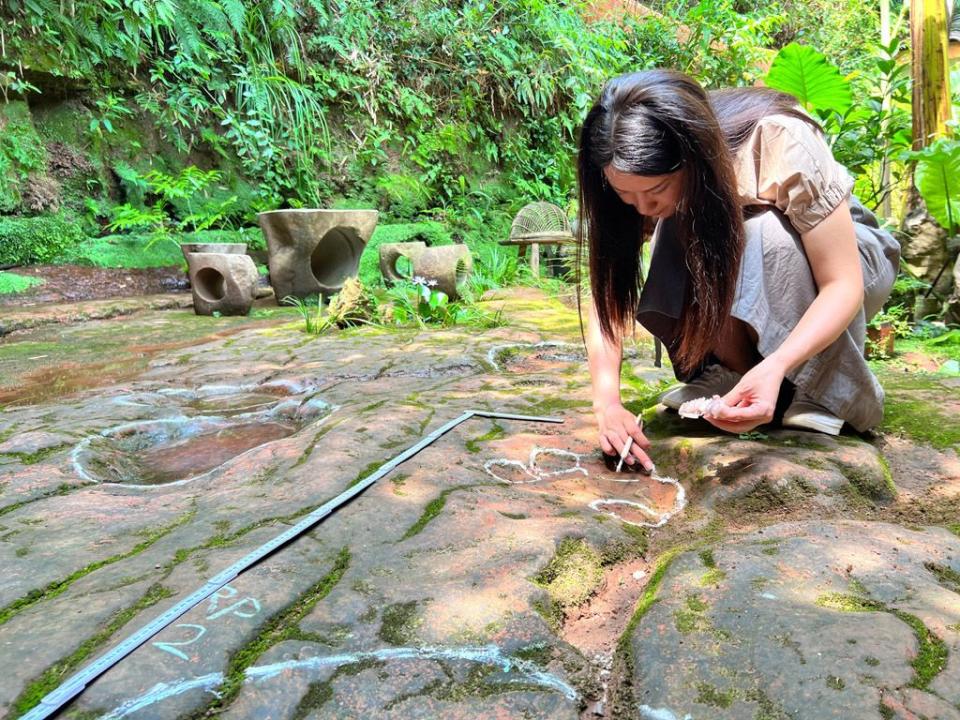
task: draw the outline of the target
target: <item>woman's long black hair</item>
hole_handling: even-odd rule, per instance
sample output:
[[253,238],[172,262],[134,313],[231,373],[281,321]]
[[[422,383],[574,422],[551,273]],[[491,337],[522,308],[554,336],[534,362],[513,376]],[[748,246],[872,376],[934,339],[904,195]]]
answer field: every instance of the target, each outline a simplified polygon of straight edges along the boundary
[[581,131],[578,164],[580,210],[578,257],[582,257],[585,235],[588,240],[592,295],[602,334],[612,340],[633,326],[641,285],[640,253],[644,226],[649,221],[620,199],[606,181],[602,171],[607,165],[620,172],[646,176],[657,176],[683,170],[683,185],[675,219],[690,277],[674,353],[684,373],[695,369],[713,348],[732,306],[744,243],[744,229],[731,153],[742,144],[762,117],[782,112],[808,120],[790,96],[767,89],[747,88],[716,91],[709,96],[694,79],[672,70],[649,70],[611,79],[586,117]]

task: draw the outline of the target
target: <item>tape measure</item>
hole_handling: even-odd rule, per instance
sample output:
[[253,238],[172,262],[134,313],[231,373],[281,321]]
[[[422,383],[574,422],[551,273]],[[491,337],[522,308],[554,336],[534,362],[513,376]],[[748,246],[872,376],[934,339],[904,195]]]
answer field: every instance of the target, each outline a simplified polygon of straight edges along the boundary
[[536,422],[562,423],[564,419],[471,410],[442,426],[414,445],[379,467],[374,473],[310,513],[296,524],[246,555],[210,579],[206,583],[72,676],[42,699],[38,705],[21,717],[25,720],[45,720],[84,691],[87,685],[111,668],[158,633],[229,583],[246,570],[307,531],[404,462],[460,424],[473,417],[479,417]]

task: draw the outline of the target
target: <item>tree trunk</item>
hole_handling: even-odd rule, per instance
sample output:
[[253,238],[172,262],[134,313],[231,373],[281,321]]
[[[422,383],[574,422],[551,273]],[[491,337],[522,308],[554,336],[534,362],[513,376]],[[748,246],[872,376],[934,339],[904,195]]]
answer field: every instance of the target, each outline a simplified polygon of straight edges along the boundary
[[911,30],[913,86],[913,142],[915,150],[919,150],[946,132],[946,122],[951,115],[947,50],[948,44],[946,4],[943,0],[911,0]]
[[[889,124],[885,118],[882,135],[884,147],[882,155],[880,187],[883,191],[880,211],[882,218],[889,218],[892,213],[890,182],[891,178],[890,165],[887,149],[888,144],[886,131]],[[885,48],[891,44],[890,0],[880,0],[880,25],[881,43]],[[891,106],[888,84],[884,81],[881,85],[882,111],[885,117]]]
[[[910,0],[910,19],[913,87],[912,92],[913,148],[918,151],[946,132],[946,122],[951,116],[947,51],[947,26],[946,3],[942,0]],[[925,206],[915,186],[912,182],[908,191],[903,226],[906,236],[903,242],[903,258],[908,267],[922,279],[932,284],[950,256],[946,244],[946,232],[927,214]],[[932,294],[919,293],[913,317],[918,320],[930,314],[939,315],[943,309],[943,300],[952,290],[952,276],[941,274]]]

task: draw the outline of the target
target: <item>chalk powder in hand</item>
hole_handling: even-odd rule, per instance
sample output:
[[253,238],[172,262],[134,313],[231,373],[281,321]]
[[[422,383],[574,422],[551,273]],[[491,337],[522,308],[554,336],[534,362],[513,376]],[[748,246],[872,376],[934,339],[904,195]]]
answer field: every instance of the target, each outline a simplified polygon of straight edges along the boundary
[[701,397],[683,403],[678,410],[680,417],[691,419],[695,419],[700,418],[706,415],[712,415],[722,402],[720,395],[715,395],[711,398]]

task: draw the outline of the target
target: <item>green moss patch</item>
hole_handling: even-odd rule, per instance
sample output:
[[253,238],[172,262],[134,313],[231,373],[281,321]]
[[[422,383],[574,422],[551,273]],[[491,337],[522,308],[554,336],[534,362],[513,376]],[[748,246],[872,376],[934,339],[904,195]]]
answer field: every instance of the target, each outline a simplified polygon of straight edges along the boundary
[[114,634],[145,609],[173,595],[173,591],[156,583],[131,607],[116,612],[105,625],[92,636],[82,643],[78,648],[43,672],[40,677],[30,683],[13,703],[13,715],[18,717],[37,705],[45,695],[52,691],[70,674],[88,659],[101,647],[109,641]]
[[885,432],[902,434],[916,441],[928,444],[940,449],[960,446],[960,425],[954,417],[939,410],[939,404],[945,395],[956,395],[956,390],[950,388],[942,382],[942,376],[925,373],[903,373],[883,372],[880,379],[887,392],[884,409],[884,420],[879,429]]
[[33,465],[41,462],[72,445],[68,444],[64,444],[41,449],[32,453],[22,452],[10,452],[0,453],[0,456],[13,458],[24,465]]
[[194,515],[196,511],[190,511],[168,525],[153,531],[147,531],[146,539],[127,551],[90,564],[74,572],[64,579],[50,583],[42,589],[36,589],[15,601],[0,609],[0,626],[24,610],[42,601],[49,600],[62,594],[77,580],[100,568],[128,558],[138,554],[149,547],[176,528],[188,522]]
[[733,690],[720,690],[714,686],[707,683],[699,683],[697,686],[698,695],[693,702],[719,708],[726,709],[730,707],[736,698],[736,692]]
[[907,624],[915,635],[918,645],[917,653],[911,662],[915,674],[910,684],[914,688],[926,689],[934,678],[946,667],[948,652],[946,644],[926,626],[918,617],[863,596],[846,595],[841,593],[829,593],[817,598],[816,605],[844,612],[888,612]]
[[478,453],[481,449],[480,444],[484,443],[504,437],[506,433],[502,426],[494,421],[492,429],[485,433],[477,437],[465,440],[465,446],[468,452],[473,453]]
[[960,593],[960,573],[947,566],[931,562],[926,562],[923,566],[936,577],[938,582],[944,587],[956,593]]
[[888,467],[885,463],[881,464],[879,473],[862,466],[858,466],[831,459],[831,463],[835,466],[848,481],[851,489],[855,495],[871,503],[882,502],[887,502],[895,499],[897,492]]
[[816,493],[816,489],[806,479],[799,477],[787,478],[782,482],[764,475],[759,478],[755,485],[743,494],[731,497],[717,503],[717,510],[726,517],[737,517],[747,513],[753,515],[798,508],[808,499]]
[[421,516],[403,535],[402,541],[419,534],[429,522],[439,515],[445,505],[447,496],[452,492],[458,488],[451,488],[443,491],[440,495],[429,502],[425,508]]
[[417,602],[412,601],[394,604],[386,607],[383,612],[378,636],[386,642],[396,646],[402,646],[410,644],[416,641],[416,632],[422,621],[419,616]]
[[342,548],[338,554],[331,569],[322,578],[303,593],[291,604],[273,614],[261,627],[256,637],[233,653],[229,660],[220,694],[211,704],[194,716],[199,717],[205,714],[216,714],[218,710],[227,707],[239,693],[245,679],[245,671],[268,649],[283,641],[300,638],[303,634],[299,627],[299,622],[312,611],[318,602],[327,596],[338,583],[349,566],[350,554],[348,548]]
[[596,590],[602,581],[603,575],[601,555],[583,539],[564,538],[561,542],[554,556],[547,565],[533,578],[533,582],[546,590],[553,602],[563,608],[577,606],[586,601]]
[[667,571],[675,558],[682,551],[678,548],[665,553],[659,558],[656,566],[642,594],[629,623],[618,641],[618,651],[626,653],[628,664],[630,663],[629,640],[639,623],[656,601],[658,592]]

